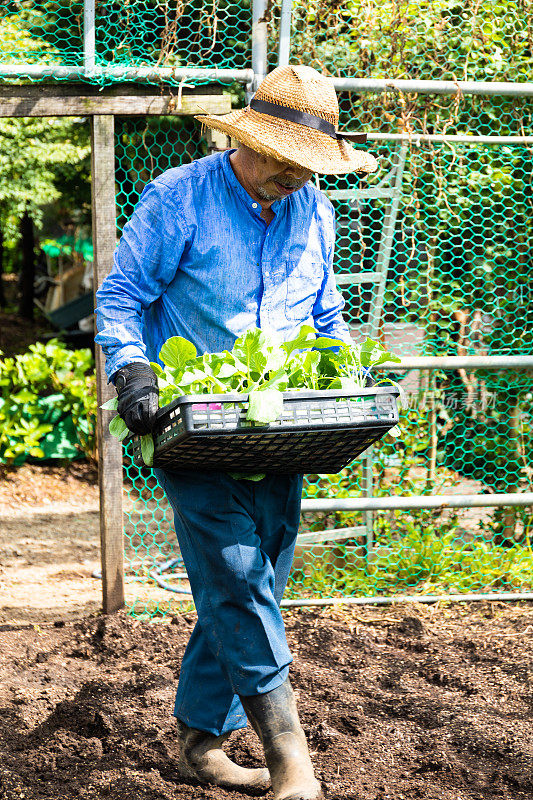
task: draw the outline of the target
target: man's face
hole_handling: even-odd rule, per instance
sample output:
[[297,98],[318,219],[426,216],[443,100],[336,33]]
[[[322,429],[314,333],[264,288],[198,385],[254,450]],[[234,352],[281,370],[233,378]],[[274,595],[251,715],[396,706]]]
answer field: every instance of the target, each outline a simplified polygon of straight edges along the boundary
[[246,147],[245,152],[246,177],[258,197],[269,202],[283,199],[304,186],[312,176],[312,171],[301,167],[293,166],[269,156],[263,155]]

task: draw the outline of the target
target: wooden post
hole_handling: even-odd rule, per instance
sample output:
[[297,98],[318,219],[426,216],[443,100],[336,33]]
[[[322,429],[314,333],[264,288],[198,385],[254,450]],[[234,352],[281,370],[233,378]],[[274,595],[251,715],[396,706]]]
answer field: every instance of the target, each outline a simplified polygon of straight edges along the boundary
[[223,151],[229,148],[230,144],[230,138],[227,134],[211,129],[206,129],[205,136],[207,142],[208,152],[210,154],[219,151]]
[[[96,372],[98,409],[97,436],[99,474],[100,518],[103,609],[104,613],[111,613],[123,607],[125,602],[124,591],[122,486],[122,444],[110,434],[108,428],[110,413],[100,409],[101,404],[115,395],[114,387],[108,385],[104,369],[104,358],[101,348],[96,346]],[[111,269],[116,241],[114,115],[94,115],[92,120],[92,223],[94,256],[93,267],[93,284],[95,293]]]

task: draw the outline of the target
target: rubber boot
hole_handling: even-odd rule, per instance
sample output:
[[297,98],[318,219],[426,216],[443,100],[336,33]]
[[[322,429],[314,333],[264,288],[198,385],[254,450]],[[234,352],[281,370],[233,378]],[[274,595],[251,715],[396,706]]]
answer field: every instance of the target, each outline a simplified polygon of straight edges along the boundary
[[251,769],[242,767],[232,762],[222,749],[222,745],[229,737],[231,732],[217,737],[207,732],[189,727],[177,718],[179,751],[178,770],[183,777],[192,778],[203,784],[214,784],[224,788],[244,791],[254,795],[266,792],[270,787],[270,778],[268,770],[264,768]]
[[240,698],[250,721],[262,742],[274,792],[274,800],[324,800],[319,782],[315,779],[306,739],[299,721],[294,695],[288,678],[284,683],[275,689],[264,694]]

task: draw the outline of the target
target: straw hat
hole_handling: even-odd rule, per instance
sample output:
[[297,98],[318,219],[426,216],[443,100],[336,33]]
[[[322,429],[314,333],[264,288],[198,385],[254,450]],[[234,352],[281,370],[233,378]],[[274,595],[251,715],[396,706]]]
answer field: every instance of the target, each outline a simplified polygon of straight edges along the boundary
[[337,132],[339,109],[333,81],[310,67],[298,65],[294,66],[280,66],[267,75],[260,85],[249,106],[221,116],[201,115],[195,117],[204,125],[232,136],[238,141],[256,151],[321,174],[370,173],[377,169],[377,160],[366,151],[354,149],[347,140],[366,143],[366,134],[344,134]]

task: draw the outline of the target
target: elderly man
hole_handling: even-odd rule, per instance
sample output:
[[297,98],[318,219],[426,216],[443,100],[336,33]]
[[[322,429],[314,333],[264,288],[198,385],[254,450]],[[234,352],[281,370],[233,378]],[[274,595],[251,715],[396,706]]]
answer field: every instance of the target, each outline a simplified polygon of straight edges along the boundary
[[[377,169],[374,157],[352,147],[338,129],[338,104],[332,83],[308,66],[279,67],[266,77],[248,107],[220,117],[199,116],[203,125],[228,133],[240,143],[238,149],[219,153],[167,171],[146,186],[116,250],[114,268],[97,293],[97,341],[105,352],[107,373],[117,390],[119,412],[132,432],[143,434],[150,431],[158,405],[157,381],[148,361],[155,361],[166,338],[177,334],[193,342],[199,353],[231,349],[236,338],[255,325],[289,339],[307,322],[322,334],[349,341],[349,330],[341,315],[344,304],[333,275],[334,213],[330,201],[308,182],[312,174],[368,173]],[[183,658],[174,712],[178,722],[179,771],[199,782],[252,791],[266,790],[271,781],[275,800],[317,800],[323,796],[313,769],[288,676],[291,660],[279,607],[289,574],[299,522],[302,476],[269,475],[260,481],[236,480],[224,473],[202,472],[155,471],[174,511],[175,528],[199,618]],[[246,726],[248,718],[261,740],[268,769],[246,769],[231,762],[220,746],[232,731]]]

